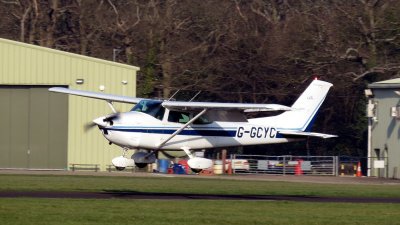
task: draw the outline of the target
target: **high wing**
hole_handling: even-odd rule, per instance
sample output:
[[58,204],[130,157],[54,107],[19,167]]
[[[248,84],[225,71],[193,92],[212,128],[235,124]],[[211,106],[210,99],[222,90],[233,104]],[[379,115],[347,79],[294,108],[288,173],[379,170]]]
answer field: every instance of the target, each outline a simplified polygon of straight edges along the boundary
[[305,137],[309,136],[314,137],[325,138],[323,139],[329,138],[338,137],[337,135],[333,135],[321,133],[312,132],[296,131],[278,130],[279,135],[280,134],[292,136],[296,136],[300,137],[304,136]]
[[[207,102],[194,102],[172,101],[163,101],[162,106],[171,110],[179,110],[196,111],[200,111],[204,109],[217,110],[241,110],[245,112],[264,111],[290,111],[293,109],[284,105],[274,104],[259,104],[237,103],[229,103]],[[136,98],[124,96],[117,95],[107,94],[96,92],[77,90],[59,87],[54,87],[49,89],[49,91],[53,92],[69,94],[97,99],[105,100],[111,102],[115,102],[130,103],[135,104],[144,99],[145,98]]]
[[105,100],[110,102],[114,102],[129,103],[135,104],[144,99],[142,98],[136,98],[124,96],[117,95],[107,94],[96,92],[77,90],[59,87],[54,87],[49,89],[49,91],[53,92],[62,93],[80,96],[92,98],[97,99]]
[[182,110],[195,111],[199,111],[203,109],[218,110],[242,110],[246,112],[257,111],[280,111],[278,110],[287,111],[291,111],[293,108],[282,105],[276,104],[258,104],[236,103],[229,103],[207,102],[192,102],[170,101],[166,101],[162,103],[163,108],[164,107],[171,110]]

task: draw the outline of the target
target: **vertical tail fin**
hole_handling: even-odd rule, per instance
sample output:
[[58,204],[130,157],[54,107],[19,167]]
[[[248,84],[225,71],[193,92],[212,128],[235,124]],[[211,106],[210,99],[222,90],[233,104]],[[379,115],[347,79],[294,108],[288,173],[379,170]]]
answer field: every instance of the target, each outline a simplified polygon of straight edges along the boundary
[[293,110],[285,112],[277,116],[259,118],[248,120],[252,123],[273,125],[279,129],[305,131],[309,132],[310,130],[317,112],[325,99],[328,92],[332,84],[324,81],[317,80],[313,80],[312,82],[300,96],[295,102],[292,106]]

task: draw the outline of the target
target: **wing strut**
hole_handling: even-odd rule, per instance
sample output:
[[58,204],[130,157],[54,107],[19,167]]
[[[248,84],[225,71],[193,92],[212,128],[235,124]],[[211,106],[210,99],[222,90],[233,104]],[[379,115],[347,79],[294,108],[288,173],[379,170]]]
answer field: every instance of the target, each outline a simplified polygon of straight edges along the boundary
[[113,112],[113,113],[117,113],[117,111],[114,107],[112,103],[112,101],[108,100],[106,100],[107,103]]
[[159,150],[162,147],[169,141],[174,137],[177,135],[187,127],[190,125],[202,115],[207,112],[207,109],[203,109],[203,110],[190,120],[180,128],[177,130],[172,134],[168,138],[158,145],[157,145],[155,150]]

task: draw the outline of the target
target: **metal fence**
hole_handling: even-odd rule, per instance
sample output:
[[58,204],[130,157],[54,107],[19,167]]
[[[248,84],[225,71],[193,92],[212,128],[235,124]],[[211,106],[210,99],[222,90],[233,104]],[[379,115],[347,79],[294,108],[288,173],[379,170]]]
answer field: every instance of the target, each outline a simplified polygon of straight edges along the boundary
[[[393,171],[389,171],[389,165],[388,158],[386,157],[370,157],[362,160],[366,162],[362,166],[365,170],[366,171],[362,174],[367,175],[369,171],[369,176],[373,177],[386,178],[391,178],[398,179],[397,168],[395,167],[394,166]],[[368,168],[368,159],[370,163]]]
[[397,168],[393,168],[393,170],[389,172],[389,163],[387,157],[360,157],[340,156],[339,159],[340,162],[339,167],[339,175],[351,175],[352,173],[356,174],[356,166],[360,163],[362,174],[364,176],[376,177],[383,178],[399,178],[398,175]]
[[253,155],[244,155],[234,154],[231,155],[233,172],[237,174],[250,173],[277,174],[286,175],[286,174],[309,175],[323,175],[334,176],[338,175],[338,156],[293,156],[289,155],[277,156]]

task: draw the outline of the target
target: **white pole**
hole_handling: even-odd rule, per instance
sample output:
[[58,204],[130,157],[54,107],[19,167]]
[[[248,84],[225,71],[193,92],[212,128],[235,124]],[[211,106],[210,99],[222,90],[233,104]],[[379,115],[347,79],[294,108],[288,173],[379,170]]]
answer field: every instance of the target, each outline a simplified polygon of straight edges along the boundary
[[[368,156],[367,163],[367,176],[370,177],[371,175],[371,160],[372,136],[372,123],[373,117],[368,117],[368,149],[367,158]],[[371,98],[369,98],[368,101],[368,108],[373,104]],[[370,109],[366,109],[368,110]]]

